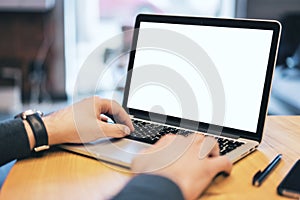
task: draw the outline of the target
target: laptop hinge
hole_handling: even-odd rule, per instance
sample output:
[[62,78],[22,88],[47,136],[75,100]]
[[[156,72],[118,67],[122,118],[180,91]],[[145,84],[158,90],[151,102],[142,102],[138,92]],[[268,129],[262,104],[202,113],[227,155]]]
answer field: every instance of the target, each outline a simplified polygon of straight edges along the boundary
[[240,136],[227,133],[224,133],[222,132],[221,136],[226,137],[228,137],[234,139],[239,139],[240,137]]
[[223,129],[223,128],[218,126],[212,125],[210,125],[207,131],[207,133],[212,134],[216,136],[221,136],[231,138],[233,139],[237,139],[241,136],[237,135],[231,134],[227,132],[227,134]]

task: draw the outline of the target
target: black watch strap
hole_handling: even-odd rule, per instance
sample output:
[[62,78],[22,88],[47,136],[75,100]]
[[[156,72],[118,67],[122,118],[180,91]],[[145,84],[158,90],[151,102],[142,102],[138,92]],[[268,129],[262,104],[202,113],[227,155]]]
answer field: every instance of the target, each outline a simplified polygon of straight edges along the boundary
[[29,115],[26,118],[28,122],[32,129],[35,139],[36,144],[34,149],[36,152],[47,149],[49,148],[48,143],[48,137],[46,129],[40,115],[37,113],[33,113],[35,114]]
[[42,112],[38,111],[28,110],[16,116],[15,117],[15,118],[19,117],[28,122],[32,130],[35,140],[35,144],[34,151],[37,152],[44,150],[49,149],[48,140],[48,135],[45,126],[41,117],[43,116]]

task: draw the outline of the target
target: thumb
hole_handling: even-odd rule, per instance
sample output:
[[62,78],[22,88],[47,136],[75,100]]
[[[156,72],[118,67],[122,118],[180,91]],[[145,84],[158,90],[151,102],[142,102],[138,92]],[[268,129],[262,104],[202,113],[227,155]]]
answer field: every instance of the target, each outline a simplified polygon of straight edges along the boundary
[[130,134],[130,129],[126,125],[120,124],[113,124],[103,123],[101,126],[103,133],[104,136],[109,137],[119,138],[124,137]]
[[221,172],[223,172],[229,175],[232,169],[232,164],[229,159],[225,156],[216,156],[218,157],[213,157],[209,158],[210,160],[210,164],[213,176]]

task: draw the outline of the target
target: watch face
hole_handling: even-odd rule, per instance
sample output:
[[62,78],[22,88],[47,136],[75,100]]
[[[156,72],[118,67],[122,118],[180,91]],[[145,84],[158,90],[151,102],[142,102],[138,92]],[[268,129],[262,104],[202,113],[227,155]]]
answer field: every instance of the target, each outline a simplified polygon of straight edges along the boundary
[[36,113],[36,111],[34,110],[27,110],[22,113],[22,114],[28,116],[26,115],[31,115]]
[[15,116],[15,118],[18,118],[19,117],[23,119],[24,121],[26,118],[26,116],[32,115],[36,113],[37,113],[41,116],[43,116],[43,113],[41,111],[31,110],[27,110]]

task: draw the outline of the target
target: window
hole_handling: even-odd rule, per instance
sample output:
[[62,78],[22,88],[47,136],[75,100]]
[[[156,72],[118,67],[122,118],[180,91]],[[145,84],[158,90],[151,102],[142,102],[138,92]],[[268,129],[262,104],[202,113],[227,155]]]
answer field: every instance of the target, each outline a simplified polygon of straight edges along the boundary
[[[83,96],[97,94],[109,98],[115,98],[119,103],[122,99],[122,89],[124,86],[124,78],[127,68],[128,56],[125,52],[128,50],[131,43],[131,35],[126,34],[120,35],[123,32],[130,28],[134,25],[135,16],[139,13],[176,14],[185,15],[209,16],[222,17],[234,17],[235,7],[235,0],[170,0],[91,0],[87,1],[75,0],[65,0],[65,35],[66,57],[66,89],[69,97],[76,95]],[[119,90],[119,94],[114,92]],[[76,93],[73,92],[76,87]]]

